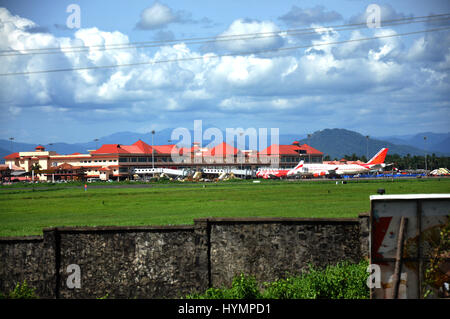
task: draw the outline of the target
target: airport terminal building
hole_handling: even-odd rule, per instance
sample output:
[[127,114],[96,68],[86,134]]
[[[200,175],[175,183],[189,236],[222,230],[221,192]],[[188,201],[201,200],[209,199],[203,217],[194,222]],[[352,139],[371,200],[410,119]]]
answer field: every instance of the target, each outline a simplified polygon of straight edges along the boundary
[[212,148],[205,148],[195,142],[191,148],[178,148],[175,144],[167,145],[150,145],[140,140],[131,145],[111,144],[105,144],[96,150],[90,150],[87,154],[76,153],[65,155],[60,155],[53,151],[49,151],[39,144],[34,151],[15,152],[4,157],[6,166],[23,169],[25,178],[43,181],[58,180],[84,180],[88,178],[98,178],[102,180],[123,180],[136,178],[136,169],[150,169],[165,168],[177,170],[182,169],[189,169],[193,171],[200,171],[204,169],[237,169],[256,170],[261,167],[277,166],[281,168],[293,168],[301,159],[308,163],[323,163],[323,153],[306,144],[301,144],[296,141],[289,145],[272,145],[260,151],[252,150],[241,150],[224,142]]

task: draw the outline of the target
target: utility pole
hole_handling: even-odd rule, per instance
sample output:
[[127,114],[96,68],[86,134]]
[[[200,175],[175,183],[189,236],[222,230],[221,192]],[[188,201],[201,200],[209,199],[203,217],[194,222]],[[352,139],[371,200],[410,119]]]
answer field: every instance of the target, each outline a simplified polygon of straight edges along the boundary
[[428,137],[424,136],[424,141],[425,157],[425,173],[426,175],[427,167],[427,157],[426,144],[426,140],[427,138]]
[[[240,163],[241,161],[240,165],[241,163],[240,168],[242,172],[243,167],[243,163],[242,159],[244,158],[240,157]],[[244,132],[240,132],[239,134],[242,138],[243,133]],[[245,140],[244,142],[244,146],[243,144],[242,149],[245,149]],[[243,155],[245,154],[240,154]]]
[[368,148],[369,140],[369,135],[366,135],[366,161],[369,161],[369,156],[368,158],[369,154]]
[[[307,134],[308,142],[308,146],[311,146],[310,143],[311,134]],[[307,151],[309,159],[309,163],[311,163],[311,156],[310,152]]]
[[154,175],[154,147],[153,149],[154,143],[154,138],[155,130],[153,130],[151,131],[152,137],[152,161],[153,177]]
[[97,151],[98,148],[98,144],[96,143],[100,140],[97,138],[95,139],[94,140],[96,144],[95,145]]
[[13,143],[14,137],[10,137],[9,139],[11,142],[11,153],[13,153]]

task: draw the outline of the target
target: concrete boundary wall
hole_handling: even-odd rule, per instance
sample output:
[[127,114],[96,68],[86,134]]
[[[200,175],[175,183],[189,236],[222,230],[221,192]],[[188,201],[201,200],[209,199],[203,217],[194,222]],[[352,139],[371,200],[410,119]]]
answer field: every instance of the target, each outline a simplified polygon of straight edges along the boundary
[[[0,293],[10,292],[18,282],[27,281],[41,298],[99,298],[107,295],[113,298],[178,298],[195,291],[200,292],[212,286],[229,285],[235,275],[242,273],[254,275],[259,281],[272,281],[290,274],[298,274],[310,265],[323,266],[346,260],[357,262],[368,256],[368,214],[361,214],[357,219],[251,218],[207,218],[195,219],[193,225],[114,227],[60,227],[44,229],[42,236],[0,238]],[[66,280],[73,278],[74,273],[67,266],[76,264],[80,268],[80,288],[70,288]]]

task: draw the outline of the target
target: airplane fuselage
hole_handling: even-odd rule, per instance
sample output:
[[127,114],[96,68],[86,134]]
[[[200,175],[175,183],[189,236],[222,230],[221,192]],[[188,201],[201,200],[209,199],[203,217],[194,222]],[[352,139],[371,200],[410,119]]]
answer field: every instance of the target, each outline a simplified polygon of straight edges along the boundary
[[302,175],[316,175],[320,176],[329,175],[351,175],[358,174],[370,171],[372,165],[366,164],[334,164],[336,165],[330,164],[304,164],[302,168],[298,169],[296,173]]
[[384,161],[388,150],[388,148],[383,148],[366,163],[336,164],[328,164],[330,163],[322,164],[304,164],[303,159],[294,169],[262,169],[257,172],[257,177],[268,178],[277,178],[299,176],[317,176],[340,175],[353,175],[367,172],[374,169],[379,169],[385,167]]

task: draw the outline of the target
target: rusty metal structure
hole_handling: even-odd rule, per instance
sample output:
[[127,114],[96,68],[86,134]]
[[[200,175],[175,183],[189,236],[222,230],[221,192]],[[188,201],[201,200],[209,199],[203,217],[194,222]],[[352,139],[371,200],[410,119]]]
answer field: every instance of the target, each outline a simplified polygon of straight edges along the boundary
[[[438,249],[442,243],[443,229],[448,229],[449,225],[450,205],[450,194],[416,194],[412,195],[374,195],[370,197],[371,202],[370,221],[371,230],[369,243],[370,247],[370,263],[380,266],[380,286],[371,289],[371,299],[417,299],[427,297],[439,298],[441,297],[448,298],[448,286],[450,282],[450,252],[447,245],[444,251]],[[429,275],[430,263],[439,257],[439,264],[436,268],[432,282],[425,277]],[[448,237],[443,240],[448,243]]]

